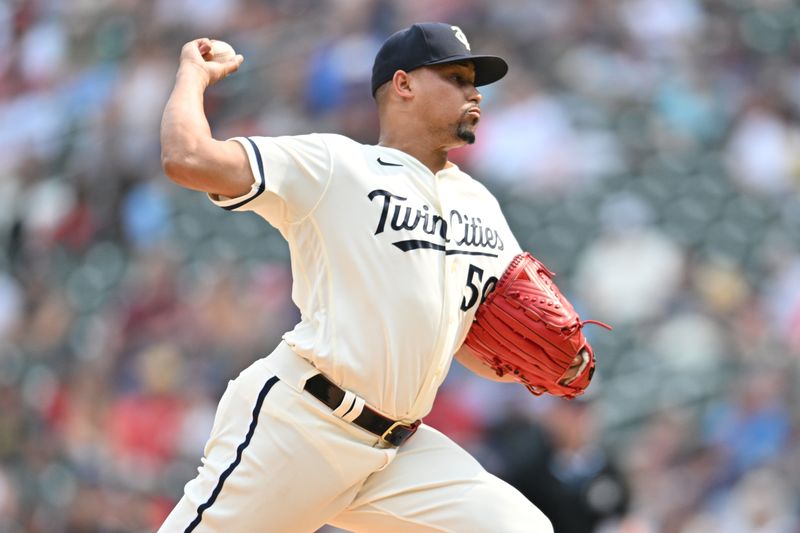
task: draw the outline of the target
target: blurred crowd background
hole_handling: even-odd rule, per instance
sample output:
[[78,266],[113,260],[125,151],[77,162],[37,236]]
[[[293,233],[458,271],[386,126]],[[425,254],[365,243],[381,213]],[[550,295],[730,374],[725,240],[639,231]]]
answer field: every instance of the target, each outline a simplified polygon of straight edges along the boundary
[[267,354],[299,316],[291,301],[287,248],[277,232],[253,214],[229,214],[212,206],[202,194],[179,189],[165,178],[159,165],[159,123],[183,43],[200,35],[226,40],[246,57],[242,70],[207,92],[206,108],[216,137],[333,132],[376,143],[377,121],[368,87],[372,58],[385,36],[417,20],[441,20],[462,26],[476,52],[498,53],[512,65],[508,78],[482,90],[484,115],[476,144],[453,154],[455,161],[496,193],[521,244],[559,274],[556,281],[585,317],[612,323],[614,332],[587,327],[599,364],[589,396],[572,402],[533,397],[520,387],[485,382],[455,364],[427,421],[450,435],[499,475],[513,483],[551,517],[559,533],[795,533],[800,531],[800,412],[798,408],[800,339],[800,7],[795,0],[37,0],[0,2],[0,363],[0,532],[138,532],[155,530],[194,474],[226,381],[257,358]]

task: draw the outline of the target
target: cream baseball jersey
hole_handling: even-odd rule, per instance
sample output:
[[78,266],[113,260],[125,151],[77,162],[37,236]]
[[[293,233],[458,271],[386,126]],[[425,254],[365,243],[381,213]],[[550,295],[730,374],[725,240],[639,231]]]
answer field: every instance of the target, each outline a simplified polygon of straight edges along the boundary
[[437,389],[446,375],[453,355],[465,338],[478,305],[520,249],[494,197],[484,187],[453,164],[435,174],[409,154],[393,148],[361,144],[341,135],[312,134],[288,137],[251,137],[234,139],[246,149],[254,178],[252,190],[242,197],[230,199],[211,196],[212,202],[228,210],[254,211],[279,230],[289,245],[293,278],[292,299],[301,312],[301,321],[283,337],[287,344],[338,385],[362,397],[367,404],[391,418],[412,421],[423,417],[430,409]]

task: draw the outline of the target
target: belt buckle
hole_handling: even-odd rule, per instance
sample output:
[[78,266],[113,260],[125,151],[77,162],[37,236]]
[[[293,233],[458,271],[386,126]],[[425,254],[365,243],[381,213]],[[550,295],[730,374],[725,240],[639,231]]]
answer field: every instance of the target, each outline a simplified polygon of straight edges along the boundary
[[[381,436],[381,440],[386,442],[396,447],[401,445],[416,432],[422,420],[418,420],[409,425],[405,424],[399,421],[393,423]],[[396,431],[399,429],[404,431]]]

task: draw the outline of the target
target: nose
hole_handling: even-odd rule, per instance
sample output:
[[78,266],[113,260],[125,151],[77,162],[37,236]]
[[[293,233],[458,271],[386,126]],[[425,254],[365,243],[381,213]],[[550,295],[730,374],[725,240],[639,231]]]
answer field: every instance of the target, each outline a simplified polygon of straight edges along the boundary
[[476,104],[479,104],[482,100],[482,95],[478,90],[476,87],[472,86],[472,90],[470,95],[468,99]]

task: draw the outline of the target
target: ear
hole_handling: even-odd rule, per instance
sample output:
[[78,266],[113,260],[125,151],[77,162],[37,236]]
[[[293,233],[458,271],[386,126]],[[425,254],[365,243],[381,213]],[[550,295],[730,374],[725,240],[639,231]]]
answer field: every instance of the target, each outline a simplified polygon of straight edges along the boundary
[[412,87],[412,82],[411,77],[408,72],[401,70],[397,70],[392,79],[392,88],[397,95],[404,99],[408,99],[413,98],[414,95]]

